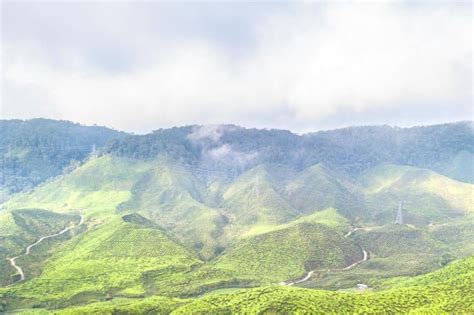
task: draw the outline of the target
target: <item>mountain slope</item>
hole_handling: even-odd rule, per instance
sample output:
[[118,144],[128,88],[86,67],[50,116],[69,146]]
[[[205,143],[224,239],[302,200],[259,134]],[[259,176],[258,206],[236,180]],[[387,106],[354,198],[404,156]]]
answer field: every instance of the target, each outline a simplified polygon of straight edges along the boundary
[[281,229],[257,235],[241,241],[218,258],[214,266],[221,269],[231,270],[241,276],[249,276],[270,281],[278,282],[301,276],[307,271],[324,268],[345,267],[363,258],[362,250],[357,245],[329,227],[321,224],[304,222]]
[[264,314],[281,313],[301,313],[322,314],[333,313],[336,309],[338,313],[354,313],[377,314],[389,312],[404,313],[474,313],[474,265],[474,257],[470,257],[461,262],[452,264],[437,273],[429,274],[413,279],[413,283],[409,283],[408,287],[399,288],[378,292],[361,294],[302,289],[298,288],[276,286],[237,291],[233,293],[214,295],[200,299],[179,308],[171,314],[240,313]]
[[474,212],[473,199],[474,185],[456,181],[429,170],[405,166],[389,165],[381,165],[364,173],[361,180],[366,190],[367,207],[377,222],[387,223],[394,220],[399,202],[403,202],[403,207],[405,214],[405,222],[416,224],[427,224],[433,221],[439,221],[469,213]]
[[[0,272],[0,284],[4,285],[12,283],[17,280],[17,270],[11,266],[11,263],[6,259],[18,256],[24,253],[26,247],[45,235],[50,235],[56,233],[71,223],[79,221],[79,216],[72,214],[60,214],[40,209],[16,209],[18,210],[0,212]],[[47,251],[48,245],[39,256],[36,252],[29,256],[34,255],[34,259],[26,259],[22,257],[16,262],[23,266],[28,266],[27,270],[24,270],[26,277],[30,277],[30,270],[37,271],[40,267],[41,263],[48,255]]]
[[342,213],[348,218],[355,219],[364,216],[363,201],[356,186],[349,181],[345,179],[342,175],[332,171],[320,164],[316,164],[303,170],[287,183],[285,189],[285,197],[294,207],[304,214],[310,214],[330,207],[338,209],[340,213]]
[[98,151],[110,140],[124,137],[125,133],[103,127],[91,126],[84,126],[65,121],[59,121],[44,119],[33,119],[31,120],[0,120],[0,158],[3,162],[0,166],[0,191],[9,194],[32,188],[51,177],[59,175],[68,168],[72,168],[77,164],[90,156],[95,147]]
[[260,224],[274,224],[285,223],[298,216],[299,212],[286,200],[280,194],[280,185],[279,178],[273,175],[278,171],[285,174],[292,172],[280,166],[276,171],[276,165],[261,165],[248,171],[234,181],[222,194],[222,207],[235,217],[233,224],[245,226]]
[[153,161],[153,167],[141,176],[133,185],[130,199],[120,204],[117,209],[122,212],[138,212],[143,214],[172,232],[189,247],[197,250],[203,258],[213,257],[219,249],[220,242],[217,238],[222,227],[226,223],[226,219],[218,210],[205,203],[208,194],[206,186],[190,172],[178,163],[166,158],[158,158]]
[[189,251],[150,221],[136,214],[116,218],[103,223],[90,226],[88,231],[66,242],[49,258],[42,274],[38,277],[11,288],[10,292],[18,298],[36,301],[45,305],[66,305],[70,303],[86,302],[99,297],[103,298],[111,295],[136,296],[145,294],[142,279],[147,272],[172,268],[189,267],[198,262],[195,255]]
[[29,207],[35,207],[53,210],[57,212],[66,212],[75,211],[82,209],[89,213],[96,212],[100,217],[116,210],[117,205],[129,199],[131,195],[130,192],[134,184],[145,172],[151,168],[150,163],[129,159],[113,158],[109,156],[104,156],[90,161],[70,173],[60,177],[51,182],[36,188],[33,192],[18,194],[6,203],[3,207],[10,209]]

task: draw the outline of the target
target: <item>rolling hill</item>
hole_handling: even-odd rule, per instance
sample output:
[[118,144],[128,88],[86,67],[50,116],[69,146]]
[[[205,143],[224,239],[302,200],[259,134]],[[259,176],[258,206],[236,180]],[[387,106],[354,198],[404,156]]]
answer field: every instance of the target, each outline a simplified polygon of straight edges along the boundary
[[33,300],[41,305],[50,306],[67,305],[71,303],[87,302],[99,298],[104,298],[115,295],[126,296],[142,296],[146,293],[143,285],[142,278],[145,273],[158,270],[166,270],[170,267],[177,268],[183,267],[187,268],[198,262],[196,256],[167,234],[158,226],[137,214],[132,214],[115,218],[105,223],[91,222],[86,222],[88,229],[73,239],[65,242],[55,250],[54,254],[48,259],[41,275],[29,281],[20,283],[11,289],[16,299]]
[[342,268],[362,259],[363,254],[360,247],[329,227],[322,224],[303,222],[282,229],[278,229],[251,237],[240,242],[220,256],[215,263],[216,268],[232,270],[234,274],[259,278],[268,281],[279,282],[302,276],[305,272],[316,269]]
[[474,291],[473,256],[460,262],[452,264],[438,272],[415,278],[401,288],[395,288],[384,291],[363,294],[353,293],[333,292],[276,286],[252,289],[239,291],[232,293],[213,295],[195,301],[178,308],[172,314],[238,313],[264,314],[281,313],[299,313],[326,314],[336,311],[340,313],[359,313],[373,314],[386,312],[386,310],[403,313],[407,312],[434,313],[470,313],[474,311]]
[[[7,311],[32,308],[46,312],[59,308],[63,312],[138,312],[142,310],[183,313],[211,311],[220,312],[326,312],[337,307],[348,312],[382,312],[388,307],[396,311],[467,311],[468,296],[460,295],[472,282],[472,273],[459,274],[452,265],[464,270],[472,264],[473,246],[473,186],[467,165],[472,154],[471,122],[417,128],[367,127],[343,129],[299,136],[286,131],[247,129],[235,126],[192,126],[159,130],[147,135],[104,135],[99,155],[84,154],[79,162],[65,172],[50,172],[32,189],[10,194],[0,210],[0,305]],[[17,259],[27,276],[24,282],[6,258],[23,254],[27,247],[48,235],[54,235],[68,226],[68,232],[44,240],[27,255]],[[368,284],[370,293],[356,294],[337,290],[351,291],[358,283]],[[314,270],[306,280],[291,287],[279,286],[282,281],[300,279]],[[446,265],[444,276],[420,277]],[[403,223],[394,224],[398,206],[402,200]],[[362,260],[365,250],[369,258],[349,269],[343,268]],[[465,263],[448,263],[461,257]]]
[[473,193],[473,188],[471,184],[459,182],[429,170],[405,166],[389,165],[380,165],[364,173],[361,178],[361,182],[365,190],[366,204],[375,221],[379,223],[387,223],[392,221],[395,217],[399,202],[403,202],[406,223],[426,225],[432,222],[438,222],[469,213],[474,212]]

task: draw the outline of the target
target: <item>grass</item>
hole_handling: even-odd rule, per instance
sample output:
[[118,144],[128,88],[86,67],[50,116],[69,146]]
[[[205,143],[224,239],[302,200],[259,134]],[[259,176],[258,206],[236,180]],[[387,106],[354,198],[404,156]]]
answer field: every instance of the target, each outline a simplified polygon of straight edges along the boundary
[[50,182],[40,186],[32,192],[19,194],[12,198],[5,204],[5,208],[10,209],[15,209],[27,207],[32,208],[50,209],[59,212],[66,212],[84,210],[89,215],[95,214],[101,216],[108,212],[114,212],[119,204],[129,199],[131,195],[130,191],[134,183],[145,172],[151,167],[149,163],[126,159],[104,156],[94,161],[90,161],[73,172],[67,175],[61,176]]
[[151,222],[143,223],[144,219],[130,221],[130,217],[117,218],[91,228],[91,230],[67,242],[49,259],[43,272],[39,277],[12,287],[8,293],[24,300],[34,300],[36,304],[52,307],[89,301],[94,299],[120,295],[125,296],[142,296],[146,293],[142,280],[143,275],[150,271],[163,270],[172,266],[176,268],[190,266],[198,261],[194,255],[181,245],[168,236]]
[[[71,173],[39,187],[33,192],[20,194],[8,201],[0,216],[0,256],[19,252],[38,237],[55,232],[69,222],[77,220],[77,212],[85,213],[84,225],[56,239],[48,240],[19,262],[26,267],[28,281],[0,290],[6,309],[63,309],[67,306],[92,303],[74,308],[74,312],[139,312],[139,309],[162,312],[200,310],[216,299],[219,308],[210,307],[217,312],[272,312],[282,307],[283,312],[328,310],[339,305],[349,313],[359,309],[375,312],[384,306],[404,311],[400,301],[411,303],[417,293],[431,303],[418,305],[429,310],[446,310],[458,298],[456,288],[447,290],[450,297],[439,304],[431,299],[446,283],[409,284],[410,290],[404,292],[394,283],[385,283],[388,277],[414,276],[440,268],[440,257],[448,253],[452,259],[473,254],[472,216],[466,201],[473,185],[455,182],[425,170],[394,166],[380,166],[353,182],[319,164],[299,172],[264,164],[250,170],[231,183],[216,182],[209,187],[177,162],[163,157],[145,161],[105,156],[87,163]],[[342,272],[319,272],[303,286],[333,289],[351,288],[358,283],[367,283],[373,288],[391,288],[389,293],[364,294],[364,298],[340,292],[330,292],[268,286],[286,280],[299,278],[310,270],[344,267],[362,258],[359,243],[371,253],[371,259],[351,270]],[[404,212],[406,220],[416,225],[397,226],[389,224],[400,197],[413,201]],[[3,259],[0,268],[3,285],[11,282],[14,271]],[[358,231],[348,238],[343,237],[351,224],[372,227],[369,231]],[[259,198],[256,197],[256,175],[259,179]],[[29,207],[40,207],[47,210],[17,210]],[[313,303],[321,303],[321,309],[315,309]],[[374,302],[377,296],[383,302]],[[288,306],[283,299],[290,299]]]
[[324,225],[305,222],[293,225],[286,228],[277,230],[262,234],[243,240],[219,257],[214,265],[221,269],[230,270],[241,276],[248,276],[274,282],[278,282],[301,276],[307,271],[322,268],[344,267],[362,258],[362,253],[359,247],[349,239],[345,238],[339,233]]
[[[78,215],[68,214],[61,214],[39,209],[16,209],[18,210],[5,211],[0,214],[0,233],[1,237],[0,248],[0,284],[6,285],[14,282],[18,276],[16,271],[5,258],[12,257],[22,254],[26,246],[33,243],[42,236],[53,234],[61,230],[67,225],[79,220]],[[68,238],[70,233],[57,238],[46,240],[32,250],[30,255],[17,259],[16,263],[24,268],[25,276],[29,278],[38,274],[42,267],[43,262],[49,255],[49,249],[57,242]],[[32,273],[28,272],[31,270],[35,271]]]
[[[409,279],[399,278],[387,282],[388,289],[380,291],[371,291],[362,293],[346,292],[336,292],[279,286],[267,286],[256,288],[239,290],[234,288],[226,290],[220,290],[196,299],[181,299],[158,296],[154,296],[141,299],[117,298],[107,301],[97,302],[82,306],[76,306],[54,310],[54,314],[139,314],[148,313],[171,314],[320,314],[336,313],[343,314],[372,314],[395,313],[420,314],[469,314],[474,312],[474,256],[454,262],[436,272]],[[25,314],[47,314],[51,311],[42,309],[23,310]]]
[[411,313],[415,314],[426,313],[446,314],[451,313],[474,313],[474,278],[473,269],[474,256],[463,261],[449,265],[444,270],[412,279],[412,283],[408,287],[406,282],[403,287],[377,292],[371,292],[362,294],[354,293],[335,292],[276,286],[251,289],[225,294],[214,295],[199,299],[178,308],[172,314],[261,314],[284,314],[293,313],[326,314],[336,312],[340,314],[356,314]]
[[394,220],[399,201],[404,200],[405,222],[424,226],[433,221],[442,221],[474,212],[474,206],[472,202],[473,188],[472,184],[459,182],[431,171],[407,166],[389,165],[381,165],[366,172],[359,180],[365,189],[366,201],[372,220],[380,224],[386,224]]
[[290,222],[285,224],[275,225],[255,225],[250,228],[243,236],[244,238],[254,236],[260,234],[283,229],[302,223],[317,223],[322,224],[335,229],[339,231],[345,231],[349,229],[349,220],[344,217],[334,208],[327,208],[327,209],[320,211],[315,212],[309,215],[301,216]]

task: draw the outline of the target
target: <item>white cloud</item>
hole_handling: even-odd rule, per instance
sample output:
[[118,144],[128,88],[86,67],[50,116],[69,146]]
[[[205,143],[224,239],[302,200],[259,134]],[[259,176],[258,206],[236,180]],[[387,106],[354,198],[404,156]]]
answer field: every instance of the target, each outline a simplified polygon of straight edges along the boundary
[[201,144],[199,143],[203,140],[209,140],[213,142],[218,142],[222,136],[224,132],[224,126],[216,125],[206,125],[204,126],[196,126],[193,130],[193,132],[188,135],[187,138],[191,141],[196,144]]
[[[198,36],[160,44],[158,49],[152,34],[140,34],[141,41],[148,38],[152,52],[147,53],[148,58],[156,51],[156,58],[149,59],[146,66],[141,65],[119,72],[107,72],[92,66],[87,58],[76,51],[65,51],[62,56],[71,64],[67,67],[59,67],[33,48],[5,41],[3,51],[3,80],[2,88],[3,116],[8,117],[31,117],[42,115],[88,123],[98,123],[129,130],[142,131],[173,125],[230,123],[288,128],[299,131],[351,113],[364,115],[365,123],[382,123],[405,118],[408,113],[417,114],[416,121],[423,123],[430,119],[471,118],[472,94],[472,13],[466,4],[411,5],[364,2],[363,3],[323,5],[299,5],[293,11],[275,13],[253,24],[255,41],[238,57],[233,56],[209,38]],[[350,117],[343,122],[335,120],[335,124],[350,122]],[[369,115],[375,112],[379,113],[375,119]]]

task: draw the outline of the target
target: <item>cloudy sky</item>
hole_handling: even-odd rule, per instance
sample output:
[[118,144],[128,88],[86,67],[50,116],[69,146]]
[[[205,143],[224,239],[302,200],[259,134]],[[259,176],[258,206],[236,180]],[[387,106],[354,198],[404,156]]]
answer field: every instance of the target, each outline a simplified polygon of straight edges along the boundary
[[98,124],[140,133],[159,128],[177,125],[231,123],[247,126],[290,129],[297,132],[366,124],[387,124],[405,126],[473,119],[473,55],[473,9],[470,1],[442,1],[270,2],[195,2],[53,1],[1,1],[1,118],[23,118],[44,117],[70,120],[87,124]]

